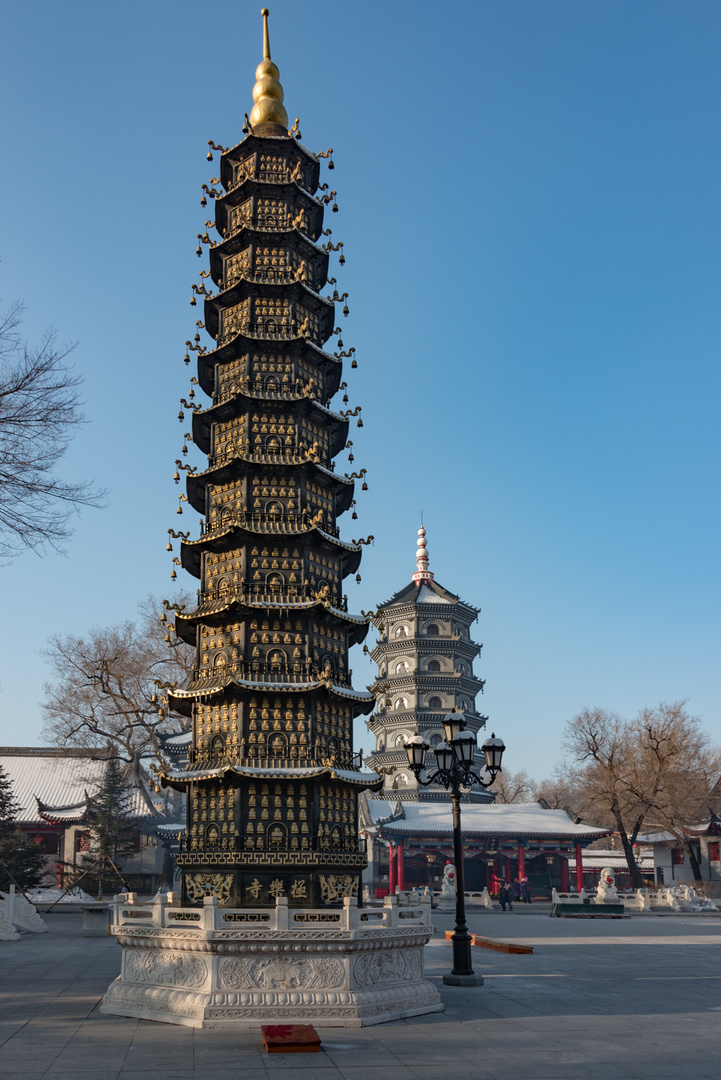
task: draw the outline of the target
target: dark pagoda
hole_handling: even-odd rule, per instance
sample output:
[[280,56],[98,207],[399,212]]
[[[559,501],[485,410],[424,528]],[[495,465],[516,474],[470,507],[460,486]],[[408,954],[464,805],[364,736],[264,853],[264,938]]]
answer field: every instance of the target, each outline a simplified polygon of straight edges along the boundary
[[247,136],[235,148],[223,150],[215,194],[215,223],[220,239],[210,246],[210,277],[218,289],[214,295],[202,287],[205,329],[216,342],[209,352],[198,345],[197,383],[212,402],[193,412],[192,439],[206,457],[208,466],[187,476],[187,502],[206,519],[199,538],[182,541],[181,564],[201,582],[197,610],[176,612],[176,635],[196,647],[196,667],[189,687],[170,691],[171,706],[192,718],[192,746],[186,771],[166,770],[163,782],[188,793],[188,834],[178,862],[183,872],[183,901],[195,904],[212,895],[225,907],[272,906],[280,896],[296,907],[320,907],[357,895],[366,858],[358,848],[357,795],[371,780],[352,748],[353,717],[373,710],[373,696],[352,689],[347,650],[366,636],[367,619],[349,614],[342,581],[359,568],[361,547],[341,540],[336,519],[353,504],[354,480],[334,471],[334,457],[346,446],[349,418],[327,407],[341,384],[341,358],[323,349],[334,331],[334,300],[319,295],[327,281],[330,244],[321,246],[324,207],[334,194],[318,197],[320,161],[290,134],[278,69],[270,57],[267,12],[264,8],[264,57],[257,69]]

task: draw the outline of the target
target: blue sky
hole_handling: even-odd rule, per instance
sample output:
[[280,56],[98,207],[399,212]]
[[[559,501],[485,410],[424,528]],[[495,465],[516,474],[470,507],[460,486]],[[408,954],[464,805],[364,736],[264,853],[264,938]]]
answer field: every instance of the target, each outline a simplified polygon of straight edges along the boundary
[[[715,733],[719,715],[719,376],[721,9],[719,3],[523,1],[271,4],[271,38],[291,117],[300,116],[304,144],[317,151],[333,146],[340,213],[328,216],[334,240],[343,239],[348,263],[336,275],[352,309],[342,337],[357,350],[359,369],[347,374],[352,406],[363,405],[364,429],[353,431],[355,467],[367,467],[370,491],[359,497],[360,521],[340,520],[344,537],[376,536],[362,564],[362,584],[347,586],[353,609],[370,608],[408,583],[421,508],[425,513],[432,569],[441,583],[482,609],[476,637],[485,644],[479,671],[488,683],[479,704],[508,745],[507,764],[541,777],[551,772],[564,720],[586,705],[629,713],[662,700],[685,698]],[[260,4],[29,2],[5,10],[0,127],[0,297],[27,301],[27,334],[35,340],[48,324],[76,346],[88,420],[64,462],[66,476],[91,476],[111,490],[107,509],[83,513],[66,557],[26,555],[2,569],[3,647],[0,656],[0,744],[37,745],[45,665],[40,653],[49,635],[130,618],[148,592],[172,597],[166,528],[196,526],[196,514],[178,518],[172,473],[183,435],[176,414],[190,374],[181,359],[200,309],[189,307],[190,286],[205,265],[193,253],[207,213],[200,207],[200,184],[217,174],[205,159],[208,138],[229,146],[240,139],[261,46]],[[352,660],[359,686],[373,673],[360,654]],[[371,747],[360,723],[356,745]]]

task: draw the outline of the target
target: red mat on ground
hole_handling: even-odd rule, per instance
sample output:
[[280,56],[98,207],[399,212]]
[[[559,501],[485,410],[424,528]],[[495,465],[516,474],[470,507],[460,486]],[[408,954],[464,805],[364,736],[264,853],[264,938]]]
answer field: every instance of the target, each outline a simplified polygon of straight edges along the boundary
[[287,1052],[291,1053],[308,1052],[319,1052],[321,1041],[313,1025],[265,1025],[261,1027],[263,1044],[268,1053]]

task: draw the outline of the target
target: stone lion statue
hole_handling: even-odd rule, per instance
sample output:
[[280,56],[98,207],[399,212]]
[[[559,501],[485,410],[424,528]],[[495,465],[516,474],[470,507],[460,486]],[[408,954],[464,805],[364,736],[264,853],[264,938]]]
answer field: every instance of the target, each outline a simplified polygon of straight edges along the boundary
[[455,899],[455,890],[456,876],[455,865],[448,863],[444,869],[443,880],[441,890],[441,898]]
[[606,903],[618,903],[618,895],[615,883],[615,874],[612,868],[604,868],[601,872],[599,884],[596,893],[595,902],[599,904]]

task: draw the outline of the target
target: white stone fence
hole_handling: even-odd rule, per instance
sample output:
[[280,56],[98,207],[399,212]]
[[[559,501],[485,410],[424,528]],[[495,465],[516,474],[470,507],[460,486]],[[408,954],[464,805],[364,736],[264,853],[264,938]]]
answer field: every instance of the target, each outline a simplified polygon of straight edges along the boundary
[[[684,884],[673,887],[664,887],[657,889],[638,889],[634,891],[618,891],[617,902],[623,904],[626,909],[639,912],[666,909],[682,912],[705,911],[718,911],[717,905],[712,900],[701,895],[689,885]],[[553,888],[552,893],[552,903],[572,902],[581,903],[587,900],[593,903],[598,903],[596,889],[583,889],[579,892],[560,892]]]
[[359,908],[356,897],[344,897],[342,909],[312,909],[290,908],[287,897],[277,897],[275,908],[254,908],[234,909],[219,907],[217,897],[206,897],[202,907],[180,907],[177,894],[169,892],[156,896],[151,904],[138,903],[137,894],[117,895],[113,901],[112,924],[114,928],[146,926],[155,929],[182,928],[211,931],[248,928],[261,930],[308,930],[315,927],[347,931],[385,929],[404,927],[426,927],[430,925],[430,897],[413,898],[406,894],[385,897],[382,907]]

